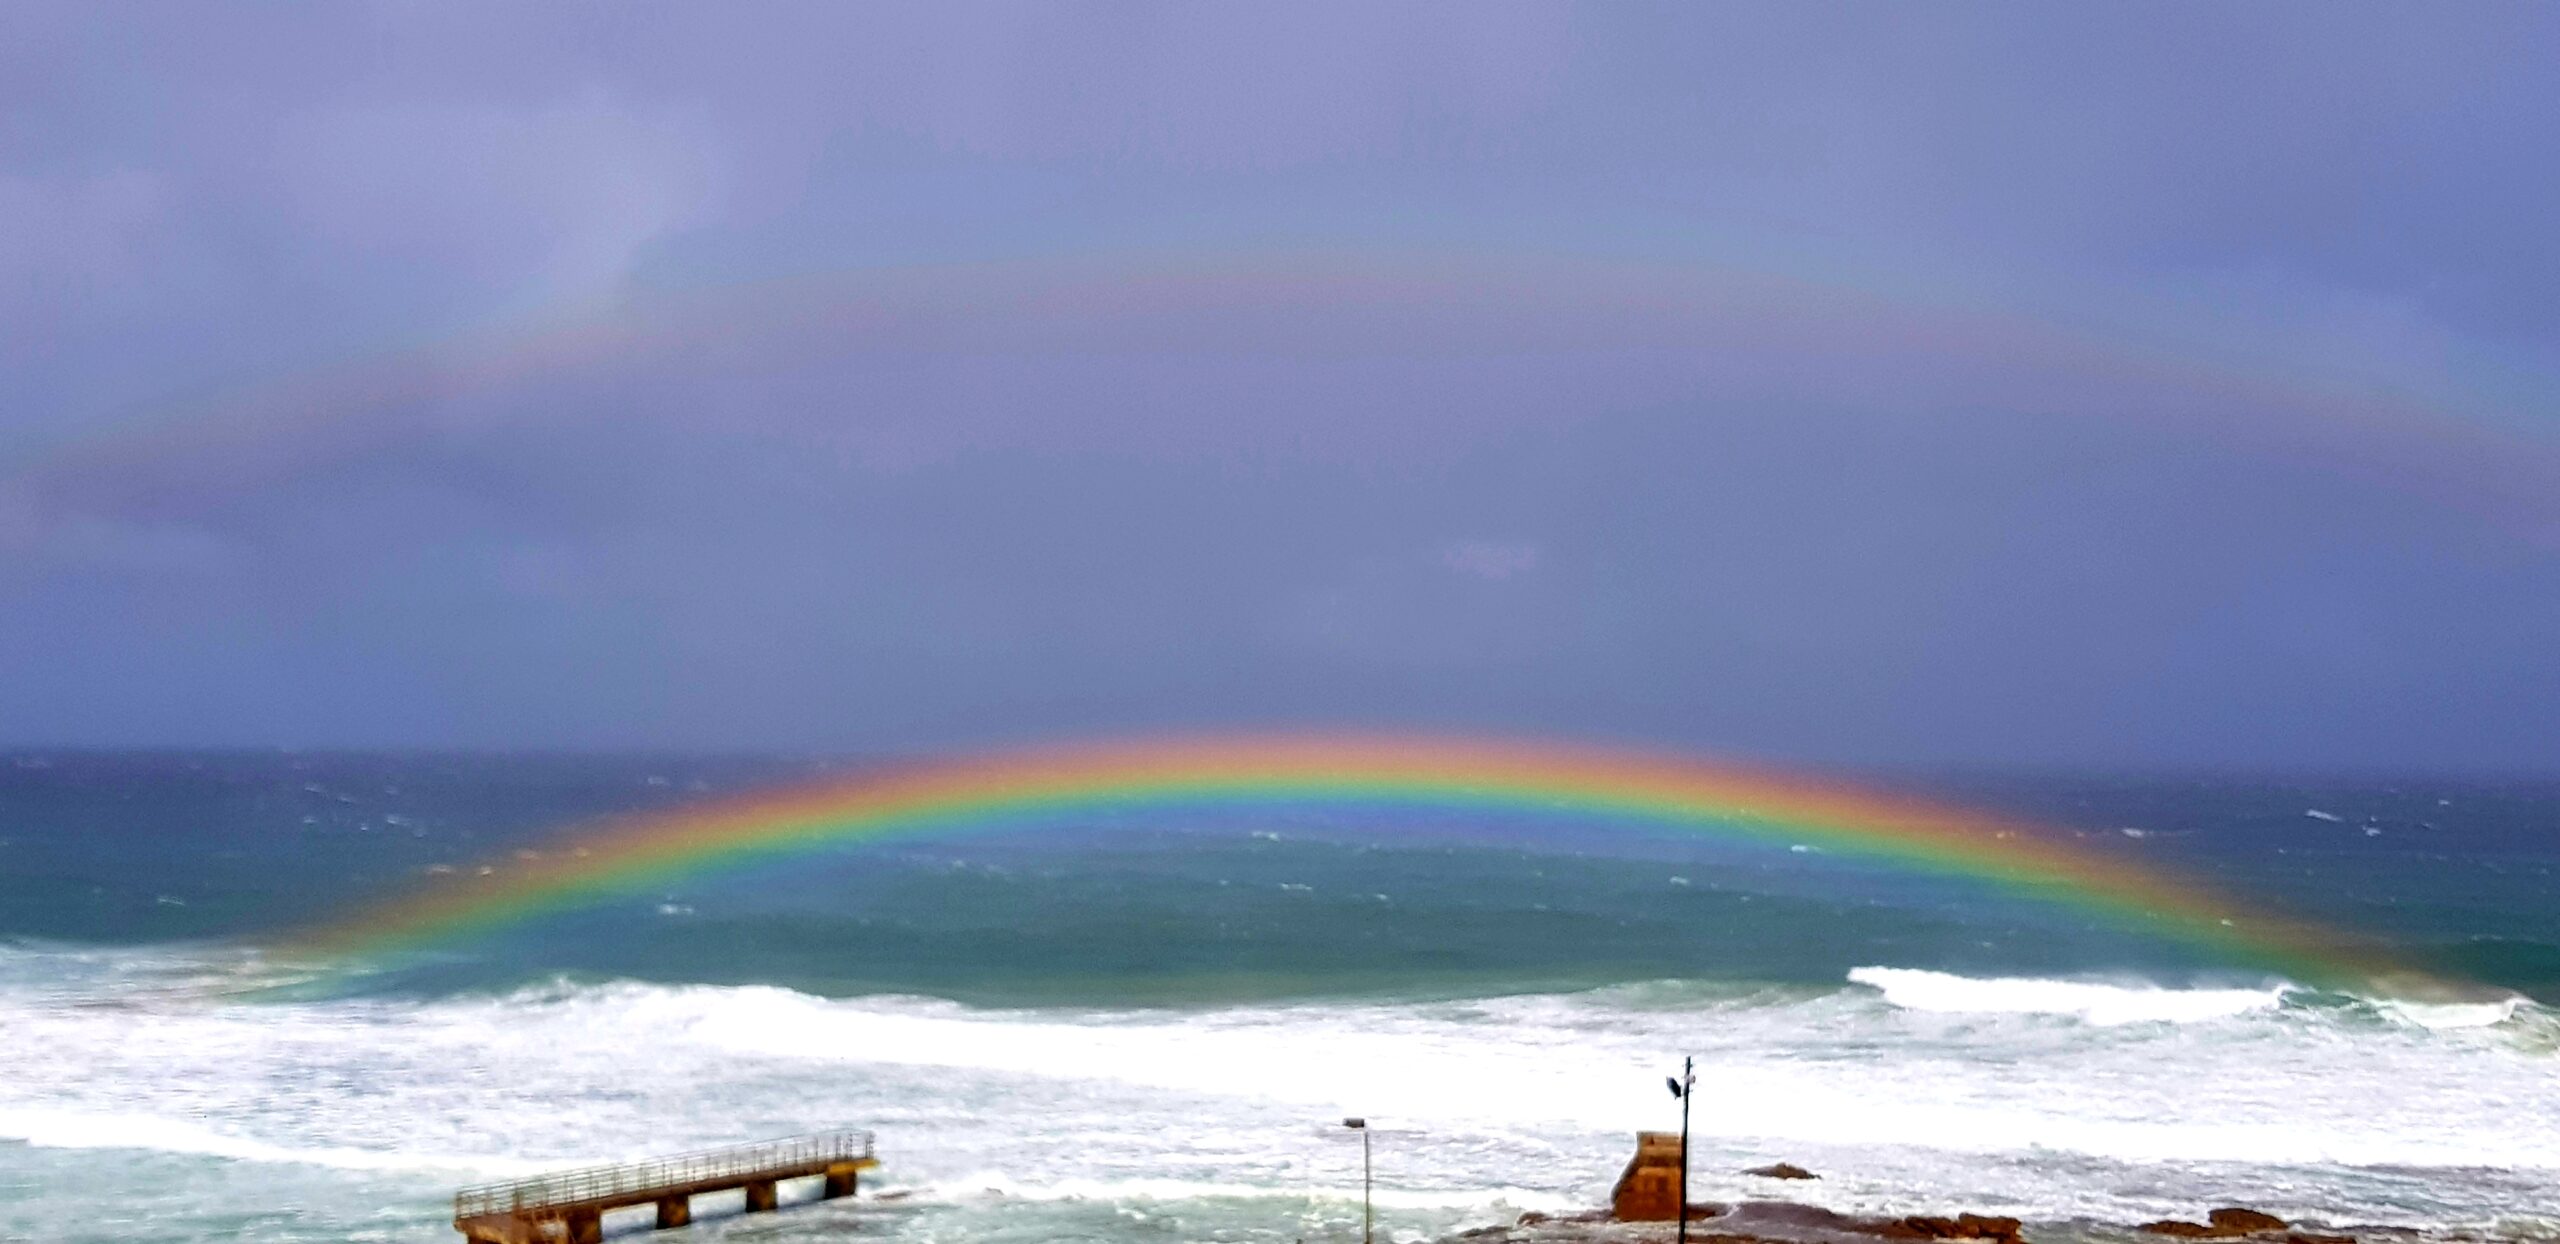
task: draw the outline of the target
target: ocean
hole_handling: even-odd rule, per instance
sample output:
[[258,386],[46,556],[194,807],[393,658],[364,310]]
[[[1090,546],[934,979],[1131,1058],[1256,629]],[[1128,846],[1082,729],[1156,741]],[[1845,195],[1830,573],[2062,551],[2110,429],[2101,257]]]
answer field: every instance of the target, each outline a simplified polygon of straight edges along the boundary
[[[1700,1200],[1784,1196],[1851,1211],[2012,1213],[2039,1239],[2108,1238],[2127,1224],[2237,1203],[2317,1222],[2560,1240],[2560,783],[1902,775],[1883,784],[2045,822],[2267,908],[2363,932],[2424,963],[2512,995],[2420,1003],[2300,982],[2092,915],[1800,849],[1633,833],[1617,826],[1383,807],[1112,815],[996,834],[819,850],[652,887],[451,943],[345,964],[279,954],[294,930],[364,910],[447,870],[498,868],[557,849],[582,821],[802,779],[839,766],[797,759],[26,752],[0,758],[0,1240],[445,1241],[455,1187],[554,1168],[846,1126],[875,1129],[884,1163],[854,1201],[727,1218],[707,1199],[693,1238],[786,1241],[1308,1241],[1358,1238],[1362,1141],[1341,1119],[1369,1119],[1380,1238],[1409,1242],[1603,1201],[1638,1132],[1679,1125],[1663,1079],[1696,1058],[1694,1193]],[[1821,1179],[1775,1186],[1739,1171],[1784,1159]]]

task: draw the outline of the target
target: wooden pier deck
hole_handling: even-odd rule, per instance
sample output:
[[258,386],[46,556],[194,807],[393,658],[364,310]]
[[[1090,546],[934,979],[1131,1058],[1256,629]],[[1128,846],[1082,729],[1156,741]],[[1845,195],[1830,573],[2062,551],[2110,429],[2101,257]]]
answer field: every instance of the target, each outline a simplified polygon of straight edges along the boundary
[[655,1204],[658,1228],[682,1226],[691,1222],[691,1197],[705,1193],[744,1188],[748,1213],[775,1210],[779,1182],[796,1178],[821,1177],[820,1197],[827,1200],[854,1195],[860,1171],[877,1166],[870,1131],[845,1130],[709,1150],[634,1163],[587,1168],[464,1189],[454,1197],[454,1227],[475,1244],[592,1244],[602,1238],[602,1215],[610,1210]]

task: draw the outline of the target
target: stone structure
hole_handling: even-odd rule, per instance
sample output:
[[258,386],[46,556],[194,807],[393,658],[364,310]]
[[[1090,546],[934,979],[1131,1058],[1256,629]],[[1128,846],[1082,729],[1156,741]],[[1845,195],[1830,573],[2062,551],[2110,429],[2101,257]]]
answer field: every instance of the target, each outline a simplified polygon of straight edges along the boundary
[[1612,1191],[1612,1218],[1626,1222],[1671,1221],[1679,1216],[1682,1194],[1682,1142],[1678,1133],[1642,1132],[1638,1134],[1637,1149]]

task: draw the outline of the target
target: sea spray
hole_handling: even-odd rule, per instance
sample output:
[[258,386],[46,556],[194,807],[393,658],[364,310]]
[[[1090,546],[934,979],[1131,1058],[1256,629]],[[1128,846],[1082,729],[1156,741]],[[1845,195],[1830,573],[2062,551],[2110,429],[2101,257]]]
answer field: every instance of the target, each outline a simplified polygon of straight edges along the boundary
[[[2337,1211],[2380,1222],[2413,1220],[2394,1182],[2355,1171],[2435,1169],[2441,1213],[2470,1222],[2530,1209],[2528,1190],[2560,1175],[2560,1131],[2517,1126],[2516,1119],[2560,1116],[2560,1078],[2501,1026],[2378,1025],[2349,1008],[2276,1006],[2262,993],[1985,978],[1872,967],[1824,992],[1728,991],[1674,1007],[1626,989],[1416,1003],[1326,1002],[1191,1009],[983,1008],[918,997],[824,998],[772,987],[564,984],[491,996],[138,1006],[0,993],[0,1133],[32,1148],[129,1148],[209,1161],[202,1178],[255,1184],[257,1168],[300,1166],[379,1175],[417,1188],[846,1121],[880,1127],[890,1164],[880,1185],[961,1201],[991,1187],[1023,1200],[1217,1201],[1337,1195],[1344,1157],[1323,1122],[1355,1108],[1377,1119],[1396,1204],[1460,1213],[1592,1203],[1632,1132],[1658,1123],[1651,1076],[1665,1048],[1695,1051],[1713,1107],[1699,1116],[1703,1193],[1741,1194],[1729,1171],[1780,1155],[1836,1172],[1814,1195],[1846,1208],[1883,1208],[1918,1186],[1973,1187],[1967,1169],[2035,1167],[1999,1208],[2033,1217],[2111,1220],[2167,1212],[2236,1178],[2322,1178]],[[40,976],[43,951],[19,951],[10,976]],[[2495,1113],[2441,1109],[2462,1101],[2503,1103]],[[525,1117],[577,1120],[576,1127],[525,1128]]]
[[[10,840],[0,892],[0,1197],[15,1198],[4,1229],[49,1244],[106,1231],[167,1241],[284,1244],[435,1239],[456,1184],[842,1124],[876,1127],[887,1163],[857,1200],[758,1223],[759,1239],[1316,1239],[1357,1232],[1359,1164],[1341,1116],[1372,1120],[1383,1230],[1431,1239],[1538,1209],[1599,1203],[1632,1138],[1669,1120],[1659,1078],[1679,1054],[1699,1059],[1697,1192],[1710,1199],[1769,1194],[1740,1169],[1788,1159],[1825,1176],[1788,1193],[1857,1212],[1967,1209],[2027,1217],[2054,1240],[2241,1197],[2292,1218],[2524,1233],[2560,1199],[2560,1016],[2519,997],[2444,1005],[2260,970],[2104,922],[2082,907],[2000,901],[1961,879],[1857,869],[1841,856],[1601,832],[1445,810],[1328,808],[842,850],[669,886],[380,966],[281,960],[255,936],[343,895],[385,893],[443,863],[560,850],[555,826],[771,777],[676,762],[246,758],[72,762],[0,783]],[[1968,793],[2331,921],[2546,997],[2560,974],[2560,892],[2548,830],[2560,798],[2527,789],[2017,784]],[[2371,839],[2300,817],[2305,801],[2355,819],[2440,827]]]
[[1946,1012],[2068,1015],[2098,1025],[2150,1022],[2189,1022],[2227,1017],[2280,1006],[2290,986],[2281,983],[2254,989],[2215,988],[2181,989],[2153,985],[2028,978],[1975,978],[1918,969],[1859,967],[1849,973],[1848,980],[1877,989],[1890,1004],[1907,1009]]

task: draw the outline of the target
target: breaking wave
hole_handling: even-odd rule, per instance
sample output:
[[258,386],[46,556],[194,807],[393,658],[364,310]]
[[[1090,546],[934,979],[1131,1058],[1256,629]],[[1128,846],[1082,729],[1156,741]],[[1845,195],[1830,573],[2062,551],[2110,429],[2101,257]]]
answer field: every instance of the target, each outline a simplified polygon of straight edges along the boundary
[[2174,988],[2145,984],[2112,984],[2085,981],[2003,977],[1977,978],[1919,969],[1861,966],[1848,973],[1848,980],[1877,990],[1890,1005],[1917,1011],[2062,1015],[2104,1026],[2148,1022],[2185,1023],[2225,1018],[2280,1007],[2294,987],[2280,982],[2257,988]]
[[[2283,985],[2201,989],[1861,967],[1832,989],[1686,982],[1519,996],[1154,1009],[983,1008],[919,997],[826,998],[774,987],[570,982],[496,995],[279,1001],[81,998],[32,951],[1,951],[0,1138],[42,1150],[147,1149],[242,1171],[350,1171],[393,1182],[427,1205],[453,1183],[839,1125],[875,1126],[890,1162],[882,1183],[960,1212],[984,1193],[1060,1203],[1334,1198],[1356,1183],[1358,1149],[1339,1119],[1370,1117],[1390,1203],[1458,1225],[1514,1209],[1596,1204],[1636,1131],[1666,1124],[1660,1074],[1683,1053],[1698,1058],[1701,1198],[1760,1195],[1731,1171],[1782,1157],[1826,1171],[1804,1195],[1842,1207],[1958,1195],[1976,1208],[1984,1169],[2015,1169],[2001,1213],[2122,1222],[2191,1211],[2232,1178],[2317,1182],[2322,1209],[2381,1223],[2486,1222],[2542,1204],[2560,1165],[2560,1091],[2548,1014],[2526,1002],[2437,1007],[2357,1002]],[[2405,1184],[2422,1172],[2431,1200],[2414,1209]]]

